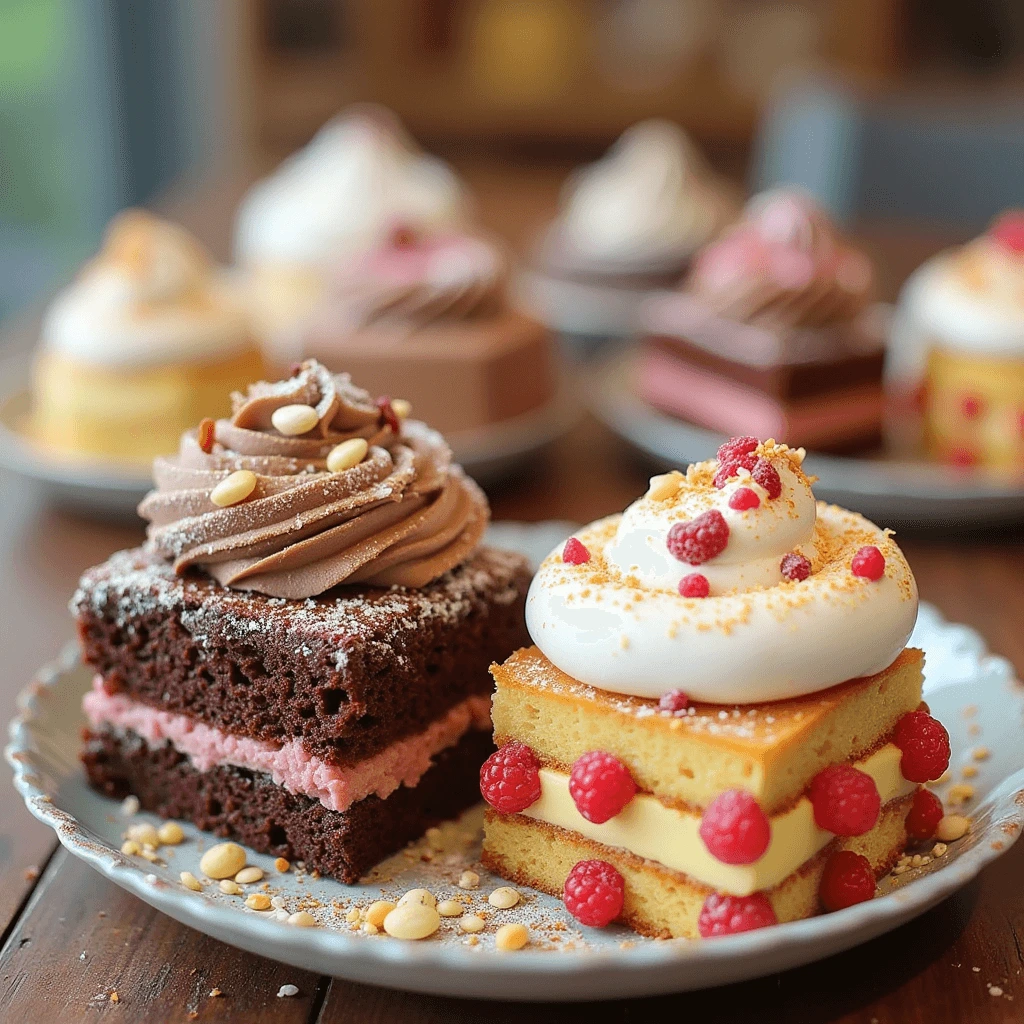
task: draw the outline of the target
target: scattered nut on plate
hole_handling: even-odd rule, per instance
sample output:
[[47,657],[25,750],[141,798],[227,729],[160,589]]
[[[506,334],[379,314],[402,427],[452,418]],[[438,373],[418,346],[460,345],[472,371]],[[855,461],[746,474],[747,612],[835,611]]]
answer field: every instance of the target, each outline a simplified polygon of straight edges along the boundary
[[246,860],[245,850],[238,844],[231,842],[226,842],[214,845],[202,855],[199,866],[202,873],[215,880],[231,878],[245,866]]

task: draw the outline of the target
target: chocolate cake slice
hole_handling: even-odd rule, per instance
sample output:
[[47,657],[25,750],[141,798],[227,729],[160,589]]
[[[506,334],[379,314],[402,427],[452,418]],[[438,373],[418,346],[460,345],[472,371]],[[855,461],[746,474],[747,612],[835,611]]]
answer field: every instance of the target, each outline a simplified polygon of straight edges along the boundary
[[[152,522],[145,547],[121,552],[84,574],[72,602],[84,658],[97,672],[83,705],[89,720],[82,760],[92,786],[113,797],[134,793],[144,808],[206,828],[351,882],[431,825],[477,802],[479,767],[491,750],[489,665],[526,643],[523,606],[531,572],[522,556],[478,545],[487,517],[486,499],[451,461],[440,435],[397,417],[391,407],[309,362],[289,382],[253,386],[248,396],[235,396],[235,416],[184,437],[179,455],[156,464],[156,487],[139,509]],[[217,490],[238,494],[237,480],[252,485],[243,497],[221,505]]]

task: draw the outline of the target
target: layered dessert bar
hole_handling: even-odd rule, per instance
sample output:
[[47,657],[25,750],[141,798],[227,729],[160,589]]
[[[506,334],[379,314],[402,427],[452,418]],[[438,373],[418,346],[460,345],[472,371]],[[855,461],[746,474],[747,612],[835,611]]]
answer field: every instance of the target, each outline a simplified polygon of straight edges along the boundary
[[137,795],[143,808],[181,819],[349,882],[440,820],[456,815],[478,800],[479,766],[491,751],[488,665],[526,640],[522,617],[529,570],[521,556],[479,545],[489,515],[485,497],[454,463],[441,436],[312,361],[286,381],[255,384],[234,399],[233,416],[184,433],[178,454],[154,464],[155,488],[139,508],[150,523],[145,547],[116,554],[84,575],[72,603],[85,660],[97,673],[83,706],[90,723],[82,756],[91,785],[110,796]]
[[965,245],[937,254],[914,273],[901,294],[887,371],[892,393],[891,422],[896,440],[908,445],[923,439],[926,452],[937,460],[963,468],[979,467],[1018,477],[1024,469],[1024,210],[1005,212],[984,234]]
[[553,339],[546,326],[511,306],[507,293],[509,261],[502,247],[483,237],[450,232],[431,235],[400,227],[373,249],[336,263],[332,287],[301,335],[301,351],[332,368],[344,368],[371,390],[404,395],[419,414],[457,442],[456,436],[513,422],[545,409],[554,397],[556,382]]
[[643,311],[643,343],[638,384],[641,395],[658,409],[719,433],[785,437],[796,445],[838,451],[868,448],[881,440],[884,407],[882,384],[885,334],[881,314],[871,301],[873,270],[866,256],[841,239],[822,211],[798,194],[778,190],[752,199],[743,220],[700,254],[681,290],[653,295]]
[[484,861],[504,877],[564,897],[568,909],[585,925],[622,921],[645,935],[685,937],[718,935],[806,917],[873,897],[877,878],[892,868],[911,838],[927,838],[943,815],[940,801],[920,785],[943,774],[949,761],[948,735],[922,704],[922,653],[907,646],[919,603],[913,575],[891,535],[856,514],[814,501],[799,450],[745,436],[726,442],[717,459],[653,479],[649,492],[623,513],[585,527],[542,563],[527,600],[527,621],[534,644],[492,669],[497,685],[492,714],[498,750],[483,767],[480,787],[487,802]]

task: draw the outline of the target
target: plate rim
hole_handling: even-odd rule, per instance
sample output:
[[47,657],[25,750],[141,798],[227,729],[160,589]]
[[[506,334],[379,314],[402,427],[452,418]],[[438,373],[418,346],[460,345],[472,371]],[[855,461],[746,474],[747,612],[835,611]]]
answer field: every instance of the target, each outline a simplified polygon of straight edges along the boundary
[[[807,457],[807,468],[820,477],[819,488],[872,498],[881,496],[918,502],[952,511],[967,502],[1017,504],[1019,512],[1024,512],[1024,486],[1001,486],[996,482],[976,481],[964,488],[964,478],[946,467],[919,460],[903,459],[881,464],[849,456],[830,455],[811,451]],[[610,355],[597,361],[591,369],[589,390],[593,412],[609,429],[649,457],[661,462],[685,462],[687,458],[670,454],[648,436],[652,431],[689,439],[710,457],[725,435],[684,422],[647,404],[628,385],[628,379],[634,370],[640,349],[638,342],[632,342]],[[880,478],[884,478],[887,489],[883,494],[875,482]],[[887,467],[879,472],[871,468],[879,465]],[[960,486],[950,488],[951,482]]]
[[[672,983],[672,969],[695,959],[715,964],[752,957],[771,962],[813,940],[828,946],[825,956],[848,949],[922,914],[974,879],[987,865],[1010,849],[1024,830],[1024,771],[1024,767],[1002,780],[978,805],[974,813],[992,813],[995,826],[1016,825],[999,850],[983,841],[965,850],[955,861],[896,890],[840,912],[786,923],[757,931],[705,941],[681,940],[640,943],[628,950],[593,948],[575,953],[525,949],[516,954],[512,974],[516,979],[573,985],[608,974],[611,966],[622,970],[655,972],[648,995],[681,990]],[[152,875],[120,853],[56,803],[35,760],[30,724],[46,713],[39,700],[53,692],[67,673],[80,664],[78,648],[72,641],[19,695],[4,754],[14,773],[14,784],[31,814],[54,830],[63,847],[118,885],[174,919],[237,946],[237,926],[243,915],[217,901],[184,897],[177,887]],[[500,952],[426,943],[373,942],[327,928],[303,929],[287,927],[271,919],[244,915],[244,932],[250,945],[258,943],[264,955],[307,969],[312,958],[326,974],[336,973],[339,962],[345,960],[345,977],[372,982],[377,970],[396,967],[438,974],[437,988],[399,975],[389,979],[390,986],[420,992],[489,998],[480,985],[504,977],[508,963]],[[979,634],[968,626],[948,622],[932,606],[922,605],[938,629],[955,630],[976,674],[996,672],[1005,682],[1020,685],[1008,660],[991,655]],[[578,990],[553,997],[550,985],[521,992],[518,999],[574,1001],[609,997],[605,988],[592,995]],[[454,992],[443,981],[454,970],[471,979],[470,992]],[[759,970],[742,976],[755,977],[767,972]]]

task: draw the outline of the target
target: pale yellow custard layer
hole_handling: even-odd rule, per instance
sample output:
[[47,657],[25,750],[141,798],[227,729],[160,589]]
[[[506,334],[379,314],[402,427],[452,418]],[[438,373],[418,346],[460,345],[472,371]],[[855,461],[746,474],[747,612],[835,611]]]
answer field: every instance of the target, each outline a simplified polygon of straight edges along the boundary
[[[751,865],[727,865],[711,856],[699,835],[700,814],[668,807],[649,794],[638,794],[619,815],[602,824],[591,823],[579,813],[569,792],[569,775],[547,768],[541,768],[541,797],[522,814],[574,832],[609,846],[618,847],[682,873],[718,891],[740,896],[775,887],[830,842],[833,834],[816,826],[811,801],[804,795],[789,809],[771,817],[771,842],[761,858]],[[901,750],[889,743],[854,765],[874,779],[883,804],[913,792],[915,785],[904,779],[900,770]]]

